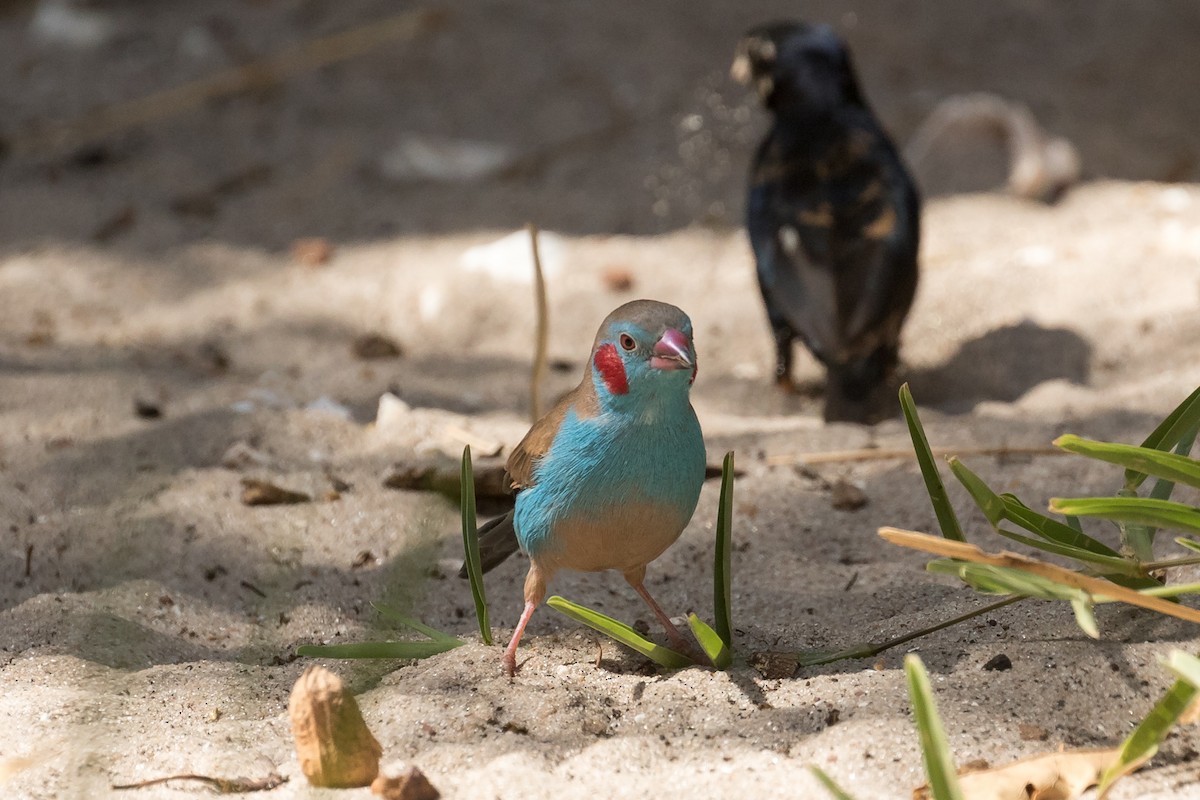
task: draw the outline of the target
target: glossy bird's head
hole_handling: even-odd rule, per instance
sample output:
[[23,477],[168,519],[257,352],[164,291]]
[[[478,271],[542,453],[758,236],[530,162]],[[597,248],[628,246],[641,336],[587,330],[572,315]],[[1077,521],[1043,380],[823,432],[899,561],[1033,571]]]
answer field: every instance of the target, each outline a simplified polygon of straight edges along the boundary
[[813,113],[827,112],[845,104],[864,105],[846,44],[829,25],[810,25],[800,22],[779,22],[753,28],[745,33],[737,46],[731,73],[734,78],[755,88],[765,106],[773,111],[792,110]]
[[593,347],[589,368],[592,381],[602,405],[608,409],[686,401],[690,387],[698,371],[691,321],[683,311],[672,305],[650,300],[636,300],[613,310],[600,326]]

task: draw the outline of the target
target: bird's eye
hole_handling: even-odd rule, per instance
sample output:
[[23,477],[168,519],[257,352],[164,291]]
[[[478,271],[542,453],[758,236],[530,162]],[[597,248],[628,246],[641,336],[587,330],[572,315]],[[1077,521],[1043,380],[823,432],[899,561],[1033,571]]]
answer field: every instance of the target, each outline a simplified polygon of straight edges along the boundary
[[622,348],[627,351],[633,351],[636,347],[636,343],[632,336],[626,333],[622,333],[620,336],[619,341]]

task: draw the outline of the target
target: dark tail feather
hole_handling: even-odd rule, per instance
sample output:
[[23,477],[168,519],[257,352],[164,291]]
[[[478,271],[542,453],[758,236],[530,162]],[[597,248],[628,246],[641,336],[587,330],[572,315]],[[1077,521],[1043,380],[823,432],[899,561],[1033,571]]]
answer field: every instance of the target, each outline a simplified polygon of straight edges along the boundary
[[[519,549],[513,520],[515,513],[511,511],[500,517],[494,518],[478,529],[481,570],[485,573],[496,567]],[[467,578],[467,572],[465,562],[459,572],[459,578]]]

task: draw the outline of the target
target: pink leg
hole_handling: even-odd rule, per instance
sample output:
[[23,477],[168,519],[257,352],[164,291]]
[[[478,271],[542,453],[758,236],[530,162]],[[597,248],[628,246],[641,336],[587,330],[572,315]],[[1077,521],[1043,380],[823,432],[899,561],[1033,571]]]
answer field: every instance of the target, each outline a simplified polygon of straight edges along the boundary
[[544,598],[546,589],[546,585],[553,570],[546,570],[535,560],[531,559],[531,565],[526,578],[524,588],[524,595],[525,603],[524,610],[503,657],[503,663],[507,674],[510,678],[515,676],[517,670],[516,657],[517,648],[526,626],[533,614]]
[[516,661],[516,654],[518,645],[527,624],[537,607],[536,603],[526,602],[524,610],[503,657],[503,663],[507,673],[510,678],[515,676],[517,668]]
[[673,646],[685,654],[693,651],[692,646],[671,621],[667,615],[646,589],[643,582],[646,569],[642,568],[625,574],[626,580],[646,603],[663,626]]

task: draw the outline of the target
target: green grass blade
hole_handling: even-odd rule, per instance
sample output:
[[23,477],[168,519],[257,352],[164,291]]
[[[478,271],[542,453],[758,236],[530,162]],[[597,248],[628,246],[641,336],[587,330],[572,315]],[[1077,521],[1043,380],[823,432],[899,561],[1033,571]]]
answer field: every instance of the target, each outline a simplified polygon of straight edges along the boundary
[[905,656],[904,666],[910,697],[932,797],[936,800],[964,800],[946,736],[939,716],[927,673],[919,657],[913,654]]
[[1184,537],[1179,537],[1174,540],[1177,544],[1196,552],[1200,552],[1200,541]]
[[966,489],[990,523],[995,527],[1004,517],[1004,504],[1002,498],[988,487],[986,483],[970,470],[956,457],[951,457],[948,461],[951,471]]
[[1133,576],[1139,576],[1143,573],[1135,562],[1116,556],[1105,556],[1083,549],[1059,543],[1053,540],[1031,538],[997,526],[996,530],[1000,535],[1033,548],[1053,553],[1083,562],[1100,566],[1117,573]]
[[[1158,529],[1147,525],[1121,523],[1119,527],[1126,546],[1135,556],[1144,561],[1153,561],[1153,542]],[[1155,482],[1149,495],[1151,499],[1168,500],[1175,489],[1176,482],[1159,477]],[[1176,446],[1173,456],[1187,458],[1197,435],[1194,429],[1189,435],[1185,435]],[[1136,497],[1137,492],[1126,487],[1117,496]],[[1192,459],[1186,459],[1192,463],[1200,464]]]
[[692,660],[677,652],[657,644],[643,637],[631,627],[601,613],[574,603],[556,595],[546,600],[549,607],[568,617],[584,624],[647,657],[659,665],[669,669],[680,669],[693,665]]
[[1180,678],[1186,681],[1196,689],[1200,689],[1200,659],[1180,650],[1173,650],[1163,663]]
[[906,382],[900,387],[899,398],[923,479],[942,534],[945,538],[960,541],[966,541],[959,522],[947,494],[914,403],[909,387]]
[[1151,476],[1195,487],[1200,487],[1200,461],[1184,456],[1156,449],[1129,445],[1088,440],[1071,434],[1058,437],[1053,444],[1059,448],[1091,458],[1122,466],[1145,476]]
[[828,792],[837,800],[854,800],[854,798],[838,786],[825,772],[815,765],[809,765],[809,770]]
[[326,645],[303,645],[297,648],[296,653],[301,656],[343,659],[423,659],[462,646],[465,642],[452,638],[446,640],[428,641],[367,642]]
[[1200,509],[1177,502],[1136,497],[1100,497],[1096,498],[1053,498],[1050,502],[1050,510],[1054,512],[1099,518],[1160,528],[1171,528],[1200,534]]
[[1159,585],[1149,588],[1140,588],[1137,590],[1146,595],[1151,596],[1168,598],[1194,594],[1200,594],[1200,583],[1191,583],[1187,584],[1179,584]]
[[1098,625],[1093,612],[1093,606],[1090,600],[1080,599],[1071,599],[1071,605],[1078,625],[1083,632],[1093,639],[1099,639],[1100,635]]
[[1090,551],[1095,554],[1114,558],[1122,558],[1118,552],[1099,541],[1085,534],[1080,530],[1034,511],[1020,501],[1015,495],[1005,493],[1001,495],[1005,509],[1004,514],[1006,519],[1048,540]]
[[1117,760],[1107,769],[1101,779],[1098,790],[1098,796],[1103,797],[1114,782],[1135,769],[1154,755],[1157,751],[1161,742],[1196,695],[1198,689],[1187,680],[1181,679],[1176,681],[1131,734],[1122,744]]
[[[1170,413],[1142,443],[1142,447],[1164,450],[1169,450],[1190,434],[1194,437],[1196,429],[1200,429],[1200,386]],[[1137,489],[1146,478],[1147,474],[1128,468],[1125,473],[1126,487],[1131,490]]]
[[1049,579],[1014,568],[941,559],[936,559],[925,565],[928,572],[955,575],[980,591],[993,594],[1014,594],[1048,600],[1090,600],[1088,593],[1078,588],[1057,583]]
[[492,645],[492,637],[481,567],[478,538],[475,490],[471,454],[469,444],[463,450],[460,483],[460,504],[465,560],[481,636],[485,644]]
[[372,607],[383,617],[399,624],[417,631],[427,636],[434,641],[460,641],[454,636],[425,625],[418,620],[407,616],[395,608],[379,603],[371,602]]
[[692,612],[688,617],[688,624],[694,636],[713,665],[720,670],[728,670],[732,664],[732,653],[730,649],[715,630],[700,619]]
[[734,452],[729,450],[724,457],[722,467],[722,479],[719,499],[714,560],[714,619],[716,632],[728,647],[732,649],[731,596],[731,546],[734,476]]

